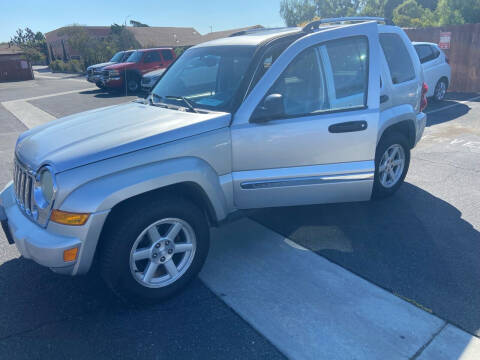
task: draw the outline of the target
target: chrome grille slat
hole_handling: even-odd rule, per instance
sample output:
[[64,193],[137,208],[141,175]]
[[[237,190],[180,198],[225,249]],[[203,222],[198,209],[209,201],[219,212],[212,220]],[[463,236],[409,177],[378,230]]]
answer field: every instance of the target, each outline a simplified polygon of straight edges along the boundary
[[15,159],[13,175],[15,195],[16,200],[20,208],[28,217],[32,218],[33,208],[34,203],[33,196],[33,189],[35,181],[35,177],[33,173],[26,168],[21,165],[18,160]]

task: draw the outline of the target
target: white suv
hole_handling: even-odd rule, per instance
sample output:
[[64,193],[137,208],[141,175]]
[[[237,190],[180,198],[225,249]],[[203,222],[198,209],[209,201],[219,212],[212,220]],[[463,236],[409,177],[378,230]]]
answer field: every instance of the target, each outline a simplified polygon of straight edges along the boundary
[[29,258],[60,273],[74,275],[87,273],[95,258],[107,284],[116,292],[133,299],[161,299],[184,287],[200,270],[209,250],[209,226],[218,226],[243,209],[322,203],[361,201],[393,194],[401,186],[409,167],[410,151],[422,137],[427,117],[422,111],[426,104],[423,75],[419,60],[406,34],[398,27],[377,24],[369,19],[337,19],[311,23],[304,28],[268,29],[247,32],[191,47],[163,74],[148,99],[90,111],[54,121],[21,134],[16,144],[14,179],[0,194],[0,218],[9,242],[14,243],[25,258]]
[[427,97],[433,97],[435,101],[440,101],[444,99],[447,90],[450,83],[451,69],[448,59],[443,51],[439,48],[438,44],[426,42],[413,42],[414,47],[418,55],[423,69],[425,82],[428,87]]

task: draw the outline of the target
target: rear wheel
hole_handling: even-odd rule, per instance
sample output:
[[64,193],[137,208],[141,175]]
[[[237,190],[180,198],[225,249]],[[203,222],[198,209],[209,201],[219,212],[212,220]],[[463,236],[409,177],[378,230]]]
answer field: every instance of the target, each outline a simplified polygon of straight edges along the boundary
[[434,100],[439,102],[440,101],[444,100],[446,93],[446,92],[448,88],[448,84],[446,80],[444,79],[440,79],[437,83],[434,92]]
[[410,159],[410,150],[407,139],[401,133],[393,133],[382,137],[376,151],[375,166],[375,174],[372,198],[383,198],[394,194],[399,188],[403,182],[408,171]]
[[102,276],[110,288],[117,294],[124,298],[134,301],[156,301],[169,297],[187,285],[199,272],[206,258],[209,247],[209,230],[207,221],[201,210],[189,200],[171,197],[156,202],[138,209],[132,209],[132,214],[119,217],[107,232],[103,245],[100,262]]

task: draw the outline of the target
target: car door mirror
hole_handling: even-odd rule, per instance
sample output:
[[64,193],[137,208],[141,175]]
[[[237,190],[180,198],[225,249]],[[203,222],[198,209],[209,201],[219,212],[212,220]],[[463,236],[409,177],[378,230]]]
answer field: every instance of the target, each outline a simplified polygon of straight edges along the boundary
[[269,121],[274,119],[283,117],[285,115],[283,99],[283,94],[269,94],[263,101],[255,110],[252,116],[250,121],[254,123],[261,123]]

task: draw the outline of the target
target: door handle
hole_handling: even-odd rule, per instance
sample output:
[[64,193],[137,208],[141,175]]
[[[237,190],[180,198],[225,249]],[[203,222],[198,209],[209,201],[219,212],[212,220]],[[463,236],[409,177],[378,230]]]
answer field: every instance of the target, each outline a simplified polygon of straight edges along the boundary
[[330,133],[337,133],[354,132],[366,130],[369,124],[365,121],[349,121],[351,122],[346,122],[330,125],[328,129]]
[[388,101],[389,99],[388,95],[381,95],[380,98],[380,103],[384,103]]

